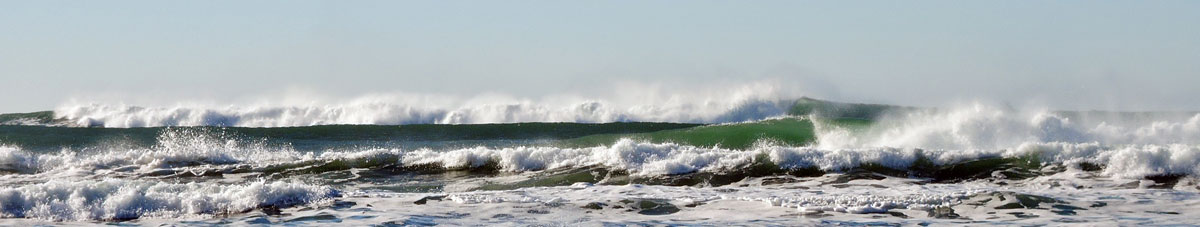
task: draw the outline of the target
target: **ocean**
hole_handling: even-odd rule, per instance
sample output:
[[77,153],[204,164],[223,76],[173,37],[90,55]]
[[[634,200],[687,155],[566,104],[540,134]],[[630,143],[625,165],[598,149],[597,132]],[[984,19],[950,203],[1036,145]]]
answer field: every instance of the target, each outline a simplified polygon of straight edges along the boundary
[[359,102],[336,105],[213,106],[187,105],[167,107],[91,104],[69,105],[48,112],[0,114],[0,225],[257,225],[261,224],[410,226],[415,225],[603,225],[694,225],[698,226],[759,225],[1190,225],[1200,221],[1200,112],[1158,112],[1062,111],[977,104],[940,108],[845,103],[814,99],[754,99],[717,103],[689,103],[652,106],[615,106],[601,100],[559,105],[529,103],[446,106]]

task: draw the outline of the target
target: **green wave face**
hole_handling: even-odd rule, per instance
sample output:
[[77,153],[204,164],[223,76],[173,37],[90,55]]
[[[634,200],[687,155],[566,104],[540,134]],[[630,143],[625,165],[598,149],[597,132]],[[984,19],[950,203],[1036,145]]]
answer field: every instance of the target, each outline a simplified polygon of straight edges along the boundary
[[40,124],[44,125],[57,123],[59,120],[54,119],[54,115],[53,111],[39,111],[41,112],[19,113],[8,113],[0,114],[0,125],[7,124]]
[[798,116],[810,116],[829,119],[851,119],[872,120],[892,111],[915,110],[919,108],[876,104],[841,103],[808,98],[802,98],[797,100],[789,111],[789,115]]
[[816,140],[812,121],[801,118],[782,118],[753,122],[703,126],[690,128],[667,130],[643,133],[592,135],[563,141],[559,144],[568,147],[583,147],[613,144],[617,141],[624,138],[659,143],[667,142],[681,144],[704,147],[718,147],[730,149],[747,149],[760,142],[772,142],[780,145],[799,146],[810,144]]

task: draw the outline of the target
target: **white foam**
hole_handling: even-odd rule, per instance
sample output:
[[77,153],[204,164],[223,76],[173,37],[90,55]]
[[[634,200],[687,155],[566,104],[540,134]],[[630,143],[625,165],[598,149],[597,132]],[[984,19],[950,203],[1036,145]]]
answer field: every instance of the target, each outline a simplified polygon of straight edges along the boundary
[[630,171],[642,175],[661,175],[686,173],[704,170],[713,171],[728,170],[739,165],[748,164],[752,159],[753,152],[713,148],[704,148],[672,144],[658,144],[637,142],[627,139],[623,139],[610,146],[602,146],[581,148],[521,147],[494,149],[481,147],[446,151],[435,151],[424,149],[406,153],[402,162],[407,165],[439,164],[448,169],[478,167],[490,162],[495,162],[502,170],[516,172],[549,169],[601,166]]
[[22,173],[29,173],[36,172],[41,165],[38,161],[36,155],[32,155],[25,152],[16,147],[0,145],[0,170]]
[[[346,212],[330,211],[344,223],[367,224],[386,222],[416,224],[483,225],[801,225],[1006,225],[1021,224],[1110,225],[1187,224],[1196,222],[1195,204],[1200,198],[1195,190],[1168,190],[1116,187],[1132,180],[1108,179],[1080,179],[1070,176],[1088,172],[1067,172],[999,185],[986,181],[975,181],[950,184],[921,184],[915,180],[898,178],[864,179],[841,182],[838,174],[809,178],[799,178],[767,184],[766,178],[750,179],[719,187],[681,187],[646,185],[601,185],[577,184],[569,186],[524,188],[512,190],[435,193],[403,193],[371,192],[355,194],[346,199],[373,206]],[[647,200],[678,207],[677,212],[665,215],[643,215],[638,212]],[[329,215],[325,210],[296,213],[296,215]],[[1195,188],[1189,177],[1180,182]],[[413,206],[411,202],[419,199],[428,202]],[[1063,179],[1089,183],[1077,185]],[[945,216],[935,217],[934,212]]]
[[21,186],[8,186],[0,188],[0,217],[11,218],[28,218],[57,221],[116,220],[139,218],[172,218],[193,216],[202,217],[206,215],[238,213],[257,208],[272,206],[286,207],[316,202],[336,195],[335,191],[327,187],[295,183],[275,182],[267,183],[262,181],[243,184],[192,183],[182,184],[127,180],[108,179],[99,181],[81,181],[55,180],[45,183]]
[[969,150],[974,149],[984,149],[993,150],[1013,148],[1026,143],[1045,143],[1052,142],[1083,143],[1096,142],[1105,145],[1142,144],[1196,144],[1200,139],[1200,114],[1182,120],[1172,119],[1144,120],[1124,120],[1120,118],[1089,119],[1088,113],[1080,113],[1076,120],[1061,114],[1043,110],[1022,111],[975,104],[968,106],[943,110],[904,111],[894,112],[880,119],[863,132],[853,132],[817,121],[819,147],[827,149],[886,147]]
[[1007,155],[1012,156],[1027,154],[1038,154],[1044,162],[1057,163],[1079,163],[1084,162],[1105,165],[1104,175],[1126,178],[1138,178],[1146,176],[1167,175],[1187,175],[1200,176],[1200,147],[1192,145],[1173,144],[1165,145],[1141,145],[1103,146],[1097,143],[1072,144],[1068,143],[1030,143],[1021,146]]

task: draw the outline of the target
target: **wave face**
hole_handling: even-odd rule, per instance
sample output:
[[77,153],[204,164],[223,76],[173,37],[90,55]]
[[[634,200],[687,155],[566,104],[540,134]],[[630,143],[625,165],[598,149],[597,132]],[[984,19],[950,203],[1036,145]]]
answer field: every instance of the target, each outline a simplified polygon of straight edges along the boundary
[[[1194,113],[1134,113],[1025,110],[978,105],[939,109],[836,103],[801,98],[761,115],[759,111],[738,112],[763,119],[714,124],[625,122],[599,123],[420,124],[414,125],[320,125],[296,127],[253,127],[195,126],[106,128],[0,125],[0,224],[18,225],[65,222],[135,222],[139,224],[177,224],[186,219],[194,224],[387,225],[459,224],[464,225],[609,224],[754,224],[775,225],[960,224],[964,222],[992,224],[1077,224],[1112,225],[1187,224],[1200,196],[1200,116]],[[730,210],[745,211],[720,221],[709,218]],[[48,113],[30,113],[13,118],[48,118]]]

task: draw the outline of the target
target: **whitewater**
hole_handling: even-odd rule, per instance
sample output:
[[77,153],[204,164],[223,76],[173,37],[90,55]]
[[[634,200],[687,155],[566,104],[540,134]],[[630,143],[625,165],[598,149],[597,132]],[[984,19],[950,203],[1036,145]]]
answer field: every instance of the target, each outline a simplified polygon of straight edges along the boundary
[[48,113],[4,115],[0,135],[0,225],[117,223],[141,225],[283,224],[406,225],[841,225],[1019,225],[1042,224],[1112,225],[1172,225],[1197,223],[1200,185],[1200,114],[1185,112],[1080,112],[974,104],[935,108],[845,103],[790,97],[751,89],[719,96],[666,95],[644,100],[480,100],[402,96],[370,96],[342,102],[293,104],[143,106],[95,103],[68,103]]

